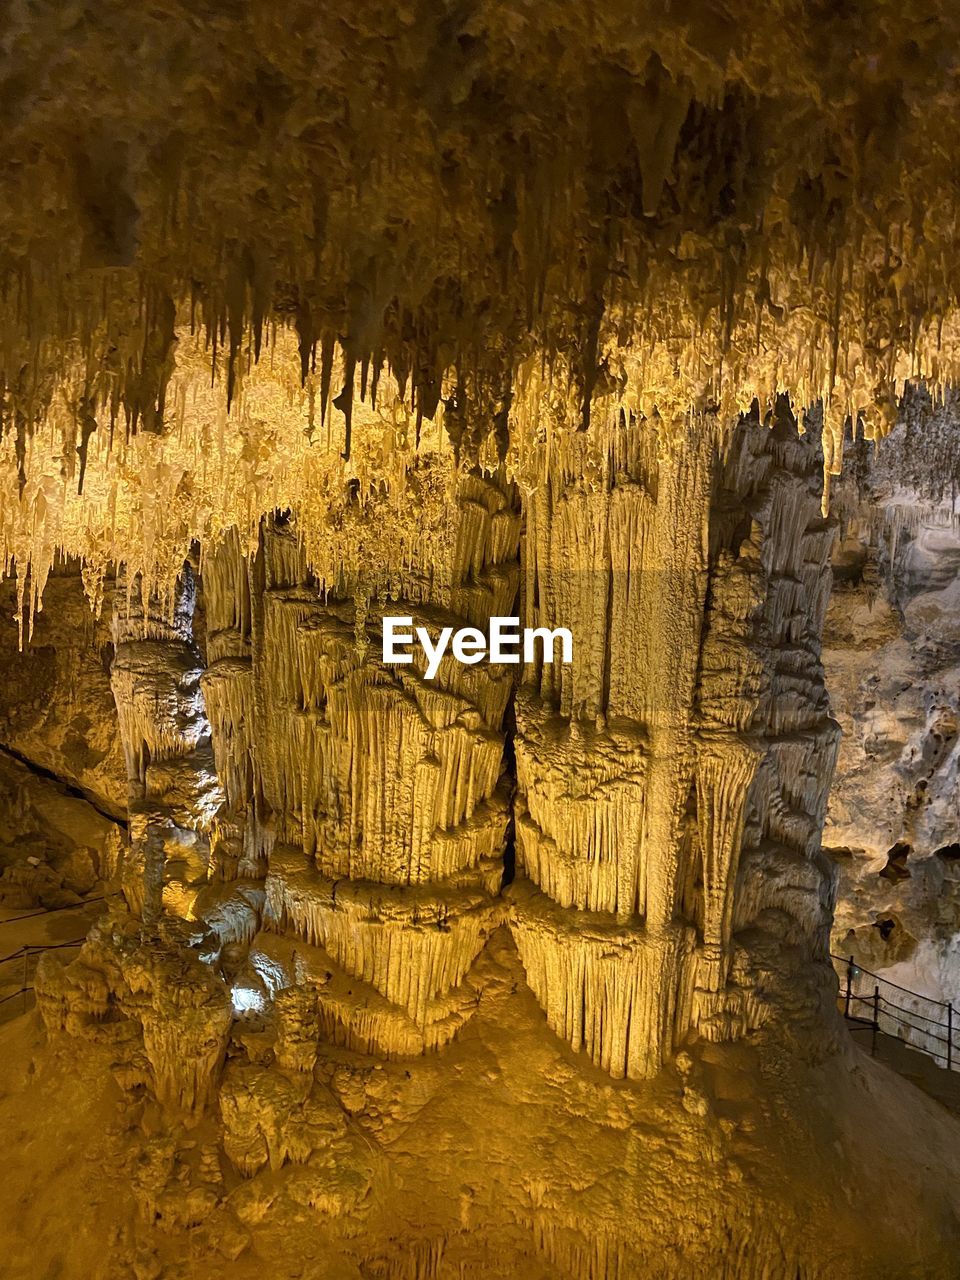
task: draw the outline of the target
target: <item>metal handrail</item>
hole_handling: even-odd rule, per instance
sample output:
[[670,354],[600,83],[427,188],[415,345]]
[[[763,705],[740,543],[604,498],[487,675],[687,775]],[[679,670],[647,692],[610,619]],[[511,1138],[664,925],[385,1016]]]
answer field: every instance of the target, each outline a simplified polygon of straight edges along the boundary
[[880,975],[868,970],[856,963],[854,957],[840,956],[830,952],[830,958],[845,965],[852,963],[859,973],[863,974],[905,993],[943,1008],[951,1007],[949,1002],[940,1001],[908,988],[903,987]]
[[[871,1007],[873,1016],[869,1024],[873,1031],[872,1051],[876,1052],[876,1035],[881,1032],[880,1019],[882,1015],[932,1041],[946,1046],[945,1052],[919,1043],[912,1046],[936,1059],[944,1058],[947,1070],[952,1070],[954,1053],[953,1036],[954,1011],[952,1002],[942,1002],[895,983],[858,965],[853,956],[841,957],[831,953],[831,960],[845,967],[846,982],[837,996],[845,1018],[863,1023],[864,1019],[851,1015],[851,1004],[865,1004]],[[881,984],[945,1010],[946,1021],[938,1021],[886,998],[881,993]],[[862,976],[875,979],[873,995],[863,995],[853,990],[853,981]],[[933,1027],[946,1032],[945,1037],[934,1033]],[[917,1025],[918,1020],[930,1025],[926,1027]]]
[[[81,947],[86,940],[85,936],[78,939],[63,942],[42,944],[26,944],[14,952],[0,959],[0,968],[19,960],[23,960],[24,968],[24,978],[23,985],[18,989],[0,998],[0,1006],[20,996],[26,997],[27,993],[34,990],[34,986],[27,981],[28,975],[28,961],[30,956],[44,953],[50,950],[76,948]],[[24,999],[24,1012],[26,1009],[26,1003]]]
[[[78,939],[60,942],[25,944],[0,959],[0,968],[21,960],[24,966],[23,985],[17,990],[0,997],[0,1006],[33,990],[33,985],[28,982],[28,960],[31,955],[38,955],[50,950],[76,948],[81,946],[87,938],[85,936]],[[60,912],[81,909],[96,903],[106,902],[123,895],[118,892],[108,892],[79,902],[53,908],[41,908],[34,912],[29,912],[0,922],[0,930],[5,925]],[[24,998],[24,1011],[27,1002]]]
[[85,899],[77,903],[72,903],[57,907],[49,908],[42,908],[0,921],[0,929],[7,925],[56,913],[82,909],[92,904],[108,901],[114,897],[123,896],[118,893],[105,893],[94,897]]

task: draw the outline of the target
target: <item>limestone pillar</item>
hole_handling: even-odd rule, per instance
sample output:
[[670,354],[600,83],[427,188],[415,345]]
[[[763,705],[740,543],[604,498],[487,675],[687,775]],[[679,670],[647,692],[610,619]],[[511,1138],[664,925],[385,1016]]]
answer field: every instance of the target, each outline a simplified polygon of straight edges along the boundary
[[[573,667],[534,665],[525,668],[517,705],[517,881],[511,923],[528,977],[553,1029],[615,1076],[649,1077],[694,1026],[713,1038],[737,1035],[763,1016],[749,994],[759,985],[740,936],[764,922],[791,945],[799,933],[814,951],[819,946],[829,889],[817,842],[837,732],[828,712],[819,662],[819,634],[829,582],[828,556],[834,530],[821,514],[818,444],[779,415],[773,427],[743,422],[726,441],[711,417],[640,423],[555,438],[542,449],[540,475],[525,511],[523,625],[569,627],[574,633]],[[800,890],[788,905],[765,870],[787,868]],[[791,919],[770,922],[775,902]]]
[[144,597],[139,579],[129,583],[121,578],[116,587],[112,625],[115,649],[111,677],[127,771],[130,821],[130,850],[121,882],[131,909],[150,926],[156,924],[164,907],[181,916],[189,916],[197,893],[208,877],[209,829],[222,798],[210,747],[210,736],[200,684],[202,662],[191,632],[196,595],[192,571],[185,565],[172,603]]

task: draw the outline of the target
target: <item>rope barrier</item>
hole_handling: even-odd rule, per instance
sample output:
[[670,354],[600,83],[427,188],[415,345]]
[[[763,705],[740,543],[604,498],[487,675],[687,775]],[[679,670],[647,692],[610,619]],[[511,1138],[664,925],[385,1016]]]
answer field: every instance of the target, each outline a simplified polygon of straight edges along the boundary
[[76,947],[81,946],[86,939],[85,938],[55,943],[26,945],[0,959],[0,966],[24,957],[42,953],[49,950]]
[[[51,950],[77,948],[81,947],[86,939],[82,937],[74,940],[56,943],[32,945],[25,946],[0,960],[0,967],[17,960],[24,961],[24,980],[28,976],[26,963],[31,955],[38,955]],[[32,984],[26,982],[18,989],[0,997],[0,1007],[19,997],[24,997],[35,989]],[[24,1013],[27,1005],[24,1001]]]

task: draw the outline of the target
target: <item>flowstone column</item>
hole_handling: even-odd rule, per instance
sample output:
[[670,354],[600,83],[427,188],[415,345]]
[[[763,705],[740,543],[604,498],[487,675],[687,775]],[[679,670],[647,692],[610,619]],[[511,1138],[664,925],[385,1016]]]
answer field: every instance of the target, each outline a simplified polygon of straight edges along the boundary
[[[821,639],[832,579],[830,561],[837,521],[822,515],[823,459],[814,423],[800,436],[785,400],[781,400],[769,428],[745,421],[737,427],[720,474],[711,525],[712,569],[698,692],[699,736],[703,742],[738,740],[757,752],[757,763],[741,804],[731,806],[724,792],[730,787],[730,752],[721,770],[714,763],[698,780],[705,909],[711,949],[702,948],[693,1018],[700,1033],[714,1039],[732,1038],[782,1012],[796,1025],[834,1005],[835,982],[829,960],[829,933],[836,890],[836,869],[821,850],[821,837],[840,736],[839,725],[831,718],[820,657]],[[725,803],[726,834],[716,824]]]
[[185,565],[170,603],[145,597],[139,580],[117,583],[113,615],[114,655],[111,678],[128,775],[130,845],[120,877],[129,912],[115,905],[95,924],[76,959],[64,968],[50,951],[37,970],[37,1000],[47,1027],[124,1046],[115,1069],[123,1087],[148,1089],[157,1100],[192,1124],[213,1097],[226,1052],[232,1019],[230,992],[218,969],[224,936],[204,919],[199,900],[209,879],[209,830],[223,799],[215,770],[200,684],[202,661],[193,637],[196,581]]
[[207,664],[201,680],[217,770],[224,793],[224,802],[215,822],[210,874],[223,882],[245,877],[259,880],[264,878],[271,831],[264,812],[264,803],[254,741],[255,711],[252,648],[253,623],[250,578],[257,570],[245,550],[236,529],[232,529],[204,563],[202,578]]
[[574,639],[574,664],[525,667],[517,708],[517,856],[526,878],[515,885],[512,924],[527,977],[553,1028],[615,1076],[644,1076],[657,1071],[677,1018],[686,1015],[693,978],[694,928],[677,910],[687,803],[696,760],[692,713],[706,582],[708,513],[716,435],[711,420],[658,431],[649,425],[557,438],[543,451],[542,474],[525,511],[523,625],[571,628]]
[[[817,900],[801,895],[793,904],[800,928],[820,937],[822,876],[815,845],[833,759],[835,727],[828,717],[817,654],[833,529],[820,516],[816,442],[799,438],[794,424],[740,424],[722,462],[719,426],[708,416],[677,423],[651,422],[556,438],[542,450],[541,472],[525,511],[523,625],[571,628],[574,636],[573,666],[535,664],[525,668],[517,706],[517,856],[522,875],[514,887],[511,923],[528,979],[554,1030],[616,1077],[649,1077],[691,1027],[717,1039],[735,1034],[760,1017],[736,932],[764,916],[769,903],[749,875],[758,856],[805,863],[800,878]],[[789,832],[774,816],[795,809]],[[774,835],[783,845],[774,858],[768,847]]]
[[130,825],[130,847],[122,879],[125,897],[133,910],[149,924],[156,923],[164,907],[181,916],[190,916],[197,893],[207,881],[210,825],[222,799],[210,745],[210,734],[200,684],[202,662],[193,638],[193,617],[196,597],[193,573],[186,564],[175,590],[172,607],[157,599],[144,599],[140,581],[117,583],[113,617],[115,654],[110,673],[127,769]]
[[449,553],[443,566],[415,548],[397,574],[393,599],[367,606],[351,565],[344,564],[341,598],[322,602],[298,560],[293,527],[269,530],[265,536],[259,622],[255,618],[254,675],[263,786],[276,829],[266,881],[268,931],[258,937],[252,958],[270,985],[314,982],[327,1035],[380,1053],[418,1053],[446,1042],[476,1005],[476,994],[464,980],[502,912],[499,898],[510,794],[503,775],[503,718],[513,685],[511,669],[463,665],[448,654],[430,682],[416,648],[411,665],[387,666],[380,660],[383,615],[409,616],[435,638],[443,626],[486,625],[491,615],[512,613],[517,588],[519,517],[512,489],[496,476],[462,476],[448,514]]

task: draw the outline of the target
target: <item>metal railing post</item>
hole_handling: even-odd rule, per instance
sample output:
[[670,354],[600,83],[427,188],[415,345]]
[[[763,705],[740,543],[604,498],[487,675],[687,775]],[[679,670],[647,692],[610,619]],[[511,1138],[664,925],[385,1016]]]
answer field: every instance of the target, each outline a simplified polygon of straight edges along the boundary
[[27,1001],[28,971],[28,963],[29,953],[28,949],[25,945],[23,950],[24,962],[23,987],[23,998],[22,1011],[26,1013]]
[[947,1069],[952,1071],[952,1032],[953,1014],[952,1003],[947,1003],[947,1028],[948,1032],[947,1041]]
[[877,1034],[879,1030],[880,994],[879,984],[875,985],[873,1005],[874,1005],[874,1014],[872,1036],[872,1047],[871,1052],[874,1057],[876,1053]]
[[852,987],[852,978],[854,966],[854,958],[852,955],[848,958],[847,967],[844,1016],[849,1019],[850,1014],[850,1010]]

